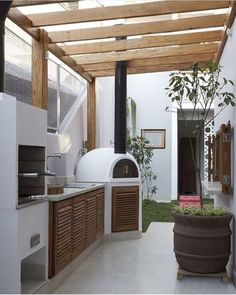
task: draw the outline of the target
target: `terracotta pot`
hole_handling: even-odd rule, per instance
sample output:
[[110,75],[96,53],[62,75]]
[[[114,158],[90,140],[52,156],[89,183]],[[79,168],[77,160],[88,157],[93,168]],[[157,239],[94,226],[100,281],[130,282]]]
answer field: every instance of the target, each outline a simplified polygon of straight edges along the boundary
[[177,261],[179,264],[180,268],[197,273],[216,273],[225,270],[230,254],[230,248],[231,244],[230,240],[231,232],[229,224],[232,218],[232,214],[228,214],[220,216],[195,216],[173,213],[175,223],[173,231],[174,231],[174,250]]

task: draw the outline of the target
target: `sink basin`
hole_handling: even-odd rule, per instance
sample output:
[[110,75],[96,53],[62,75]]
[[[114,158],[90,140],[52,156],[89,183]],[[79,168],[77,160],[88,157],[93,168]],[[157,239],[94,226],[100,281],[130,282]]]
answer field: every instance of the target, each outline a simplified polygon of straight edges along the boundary
[[91,183],[69,183],[71,184],[67,184],[63,187],[68,188],[75,188],[82,189],[92,187],[96,185],[97,184]]

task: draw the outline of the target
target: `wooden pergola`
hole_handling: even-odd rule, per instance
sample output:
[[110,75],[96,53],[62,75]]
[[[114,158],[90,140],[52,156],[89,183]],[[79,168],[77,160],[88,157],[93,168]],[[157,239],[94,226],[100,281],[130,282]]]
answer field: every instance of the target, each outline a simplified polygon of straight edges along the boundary
[[[65,2],[61,0],[14,0],[8,16],[12,21],[33,37],[33,67],[32,81],[33,93],[33,104],[42,108],[47,108],[47,62],[44,57],[47,50],[51,52],[58,58],[88,81],[88,149],[95,148],[95,78],[114,75],[115,61],[127,61],[127,74],[132,74],[180,70],[188,70],[194,62],[204,63],[211,59],[218,62],[223,50],[236,13],[236,2],[223,0],[194,0],[181,0],[142,1],[145,3],[82,9],[24,15],[20,12],[19,7],[26,6]],[[84,23],[97,22],[97,27],[66,30],[62,29],[63,25]],[[128,20],[124,23],[111,26],[100,26],[99,22],[107,20]],[[51,26],[56,26],[53,32],[46,30]]]

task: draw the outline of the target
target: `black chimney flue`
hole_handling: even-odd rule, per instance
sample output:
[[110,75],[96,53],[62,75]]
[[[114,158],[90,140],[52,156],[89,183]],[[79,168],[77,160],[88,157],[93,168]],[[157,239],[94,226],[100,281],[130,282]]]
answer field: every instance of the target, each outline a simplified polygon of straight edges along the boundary
[[115,145],[115,153],[119,153],[124,154],[126,153],[126,107],[127,85],[127,65],[125,61],[118,61],[117,63],[116,61],[115,72]]
[[8,1],[0,1],[0,92],[4,92],[4,85],[5,67],[5,52],[4,47],[5,41],[5,21],[12,3],[12,0]]

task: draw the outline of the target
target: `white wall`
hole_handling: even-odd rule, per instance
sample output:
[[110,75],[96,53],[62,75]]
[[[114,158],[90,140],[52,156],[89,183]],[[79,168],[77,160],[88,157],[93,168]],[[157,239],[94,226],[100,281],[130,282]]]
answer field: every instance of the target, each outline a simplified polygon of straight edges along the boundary
[[114,77],[108,77],[104,78],[100,78],[96,79],[96,97],[97,101],[96,110],[97,123],[96,127],[96,131],[97,147],[109,147],[113,146],[114,138]]
[[[20,293],[21,289],[21,259],[31,254],[41,247],[45,247],[47,252],[48,236],[48,220],[47,218],[48,206],[47,202],[24,208],[15,209],[18,202],[18,182],[17,178],[18,170],[18,144],[45,146],[46,140],[46,111],[18,101],[13,97],[0,93],[0,154],[1,161],[0,170],[1,181],[0,190],[1,201],[0,210],[0,234],[1,238],[0,247],[0,293]],[[41,237],[40,243],[34,248],[30,248],[30,239],[35,232],[40,233]],[[46,258],[44,261],[45,270],[48,266]],[[27,216],[24,214],[27,210]],[[33,211],[36,210],[37,214]]]
[[57,153],[69,153],[73,155],[73,159],[74,171],[81,156],[78,151],[82,148],[82,142],[87,139],[87,134],[86,130],[87,126],[87,112],[86,107],[87,103],[86,99],[79,107],[77,111],[73,115],[70,121],[66,127],[61,134],[56,134],[48,133],[47,138],[47,155],[51,155]]
[[[235,130],[236,122],[236,107],[232,108],[233,107],[229,107],[223,111],[215,120],[215,131],[217,131],[221,124],[226,124],[230,120],[232,127],[233,131],[232,150],[231,148],[232,154],[232,185],[234,189],[234,193],[232,195],[216,196],[215,198],[216,206],[221,206],[228,207],[234,215],[236,212],[236,201],[235,199],[236,195],[235,191],[236,183],[236,175],[235,171],[236,163],[236,157],[234,156],[236,144]],[[233,80],[236,85],[236,73],[235,69],[236,53],[236,20],[232,27],[232,37],[228,37],[228,39],[220,61],[220,65],[223,66],[222,76],[227,78]],[[233,277],[235,283],[236,281],[236,243],[235,226],[233,226],[233,257],[232,261],[233,267]],[[236,95],[236,89],[234,86],[234,92]],[[217,105],[216,110],[217,112]]]
[[[172,144],[172,122],[177,127],[177,118],[173,113],[165,111],[166,106],[170,106],[171,103],[165,92],[165,89],[168,85],[169,73],[155,73],[151,74],[129,75],[127,81],[127,95],[133,98],[136,102],[137,114],[137,135],[141,136],[141,129],[166,129],[166,149],[154,149],[153,166],[153,171],[157,174],[158,180],[157,179],[158,192],[153,198],[159,201],[168,201],[177,197],[177,131],[174,133],[176,137],[173,138],[174,146]],[[114,141],[114,78],[109,77],[107,78],[101,78],[97,79],[97,115],[98,119],[97,128],[97,134],[98,142],[100,147],[110,147],[110,140]]]

